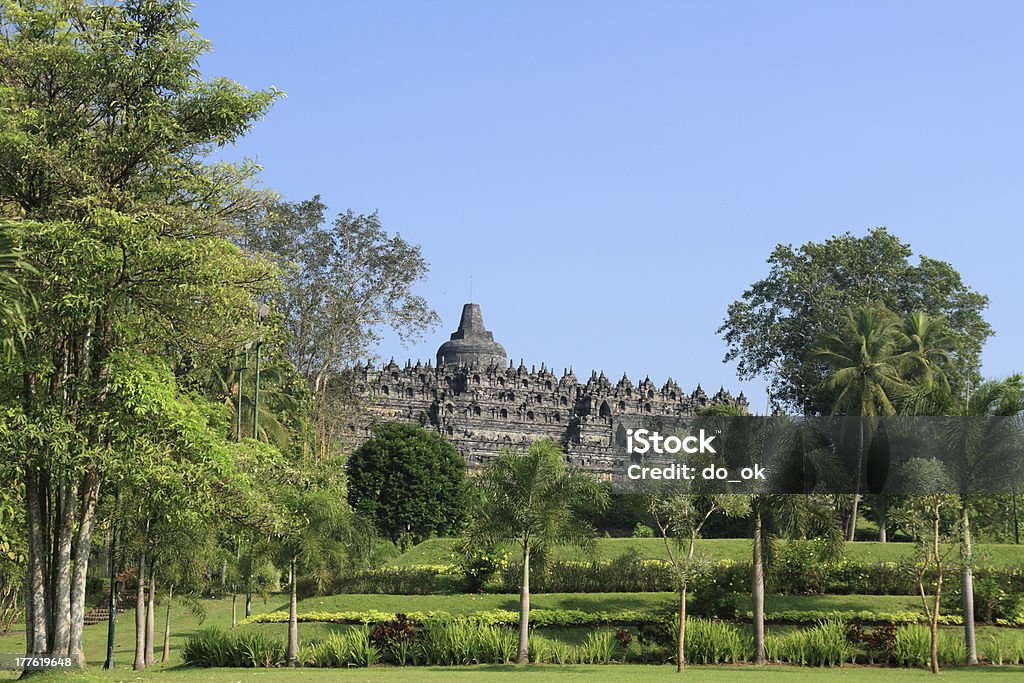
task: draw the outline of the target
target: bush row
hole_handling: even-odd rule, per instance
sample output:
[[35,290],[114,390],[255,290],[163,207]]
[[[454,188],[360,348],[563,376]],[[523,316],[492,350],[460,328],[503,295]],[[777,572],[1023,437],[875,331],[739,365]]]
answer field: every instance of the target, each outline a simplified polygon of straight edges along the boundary
[[[530,613],[530,624],[535,627],[570,627],[610,625],[639,626],[666,622],[672,619],[672,613],[664,610],[625,610],[610,612],[589,612],[578,610],[561,610],[533,609]],[[899,624],[921,623],[925,618],[921,613],[913,611],[882,612],[859,611],[783,610],[765,613],[766,622],[781,624],[809,624],[832,618],[870,623],[889,622]],[[513,626],[518,624],[518,612],[498,609],[457,616],[443,611],[409,612],[403,615],[413,624],[420,625],[462,619],[481,625]],[[333,612],[299,612],[298,621],[343,624],[374,624],[394,621],[401,615],[389,612],[368,610]],[[239,623],[287,623],[288,613],[283,610],[256,615],[245,619]],[[959,614],[940,614],[939,621],[941,625],[961,625],[963,620]],[[1013,622],[1004,621],[1001,625],[1024,626],[1024,619]],[[752,613],[747,611],[738,615],[740,619],[751,620]]]
[[[350,629],[300,647],[299,665],[311,667],[368,667],[376,664],[444,666],[511,662],[517,654],[517,630],[501,625],[484,625],[465,619],[430,622],[416,626],[400,616],[395,621]],[[831,667],[851,663],[886,664],[907,667],[927,666],[930,660],[930,635],[926,626],[885,624],[868,631],[859,623],[828,618],[808,628],[784,634],[767,634],[765,644],[767,660],[803,666]],[[531,662],[553,664],[606,664],[619,661],[660,663],[674,661],[673,637],[679,623],[668,619],[652,629],[649,625],[634,632],[626,628],[592,631],[581,644],[573,644],[532,631],[529,638],[529,658]],[[190,637],[182,653],[186,666],[273,667],[285,664],[284,643],[257,633],[237,633],[205,628]],[[687,623],[686,659],[689,664],[719,664],[751,661],[753,651],[752,637],[731,624],[691,617]],[[997,665],[1024,665],[1024,634],[1000,632],[988,634],[979,642],[980,656]],[[960,634],[940,632],[938,652],[941,665],[960,665],[967,659]]]
[[[918,591],[910,562],[882,562],[870,563],[847,560],[812,562],[791,552],[779,558],[766,578],[766,587],[770,592],[791,595],[834,594],[915,595]],[[556,561],[544,567],[531,567],[531,590],[540,593],[647,592],[672,590],[674,586],[673,572],[668,562],[640,558],[636,553],[628,552],[612,560],[588,562]],[[432,594],[458,591],[460,578],[454,565],[420,565],[405,567],[389,567],[358,572],[343,579],[333,592],[404,594]],[[988,620],[1011,617],[1013,610],[1000,608],[999,590],[1008,595],[1024,596],[1024,568],[980,566],[975,568],[976,600],[989,609]],[[750,562],[722,560],[707,565],[693,585],[694,591],[711,590],[746,593],[749,589],[751,568]],[[521,563],[512,561],[503,565],[483,587],[486,592],[518,593],[521,579]]]

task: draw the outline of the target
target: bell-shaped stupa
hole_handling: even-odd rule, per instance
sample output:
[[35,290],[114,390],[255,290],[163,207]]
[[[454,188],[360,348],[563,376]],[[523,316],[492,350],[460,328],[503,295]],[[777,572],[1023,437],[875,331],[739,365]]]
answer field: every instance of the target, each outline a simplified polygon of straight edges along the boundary
[[479,304],[464,304],[458,330],[451,334],[450,340],[440,345],[436,356],[438,365],[475,365],[486,368],[492,365],[504,367],[507,358],[505,350],[501,344],[495,341],[491,332],[485,329]]

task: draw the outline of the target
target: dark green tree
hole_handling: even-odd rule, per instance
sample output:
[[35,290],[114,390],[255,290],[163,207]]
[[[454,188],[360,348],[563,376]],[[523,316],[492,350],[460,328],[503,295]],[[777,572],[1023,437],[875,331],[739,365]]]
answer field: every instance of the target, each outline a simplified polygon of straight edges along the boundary
[[448,535],[459,532],[465,522],[467,502],[464,461],[451,444],[441,436],[417,425],[384,422],[374,427],[374,436],[355,451],[348,461],[348,498],[353,509],[372,522],[379,534],[397,543],[401,541],[419,542],[433,535]]
[[878,228],[861,237],[846,233],[819,243],[809,242],[795,249],[792,245],[778,245],[768,259],[769,275],[751,285],[740,298],[729,306],[725,321],[719,329],[728,346],[726,361],[737,360],[740,378],[765,377],[770,383],[774,400],[808,414],[829,414],[835,395],[823,386],[830,370],[824,362],[810,360],[810,353],[822,336],[840,332],[845,310],[877,302],[900,314],[916,310],[944,318],[950,343],[951,370],[948,379],[956,391],[968,378],[977,383],[981,347],[993,331],[982,315],[989,299],[968,287],[951,264],[921,256],[916,264],[911,262],[911,247],[883,228]]

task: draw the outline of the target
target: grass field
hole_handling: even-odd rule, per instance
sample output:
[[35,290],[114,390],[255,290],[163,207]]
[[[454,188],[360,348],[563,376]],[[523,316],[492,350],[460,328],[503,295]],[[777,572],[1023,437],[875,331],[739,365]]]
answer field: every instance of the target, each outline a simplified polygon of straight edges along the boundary
[[[643,539],[635,538],[598,538],[592,555],[573,547],[560,547],[554,551],[554,558],[561,560],[609,560],[634,547],[644,558],[667,559],[664,541],[658,538]],[[871,562],[896,561],[912,557],[915,548],[909,543],[852,542],[846,544],[846,556],[854,560]],[[454,539],[430,539],[414,547],[391,561],[391,565],[400,566],[424,564],[451,564]],[[749,561],[751,553],[751,541],[744,539],[707,539],[699,541],[698,552],[714,560],[729,559],[740,561]],[[1024,545],[992,544],[976,544],[974,548],[975,562],[980,565],[990,564],[997,566],[1024,565]]]
[[[847,683],[865,683],[884,679],[888,683],[936,680],[935,676],[925,670],[860,667],[828,669],[785,667],[722,666],[716,667],[690,667],[682,679],[671,665],[542,666],[534,665],[522,667],[492,665],[488,666],[349,669],[273,669],[267,670],[159,668],[138,673],[124,670],[42,674],[31,680],[49,683],[64,682],[72,683],[134,681],[174,682],[181,681],[214,681],[226,683],[247,680],[271,682],[282,681],[328,681],[420,683],[471,683],[485,677],[497,680],[527,680],[536,683],[550,682],[569,683],[598,680],[631,681],[676,681],[689,679],[703,681],[753,683],[787,683],[791,681],[813,682],[823,680]],[[983,667],[947,669],[941,675],[942,681],[1007,681],[1024,680],[1024,668],[1016,667],[999,668]]]

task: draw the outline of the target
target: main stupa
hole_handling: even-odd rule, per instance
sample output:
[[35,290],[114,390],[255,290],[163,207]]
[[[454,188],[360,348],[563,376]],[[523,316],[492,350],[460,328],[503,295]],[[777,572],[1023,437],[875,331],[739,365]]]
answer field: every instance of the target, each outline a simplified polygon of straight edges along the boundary
[[503,346],[494,340],[492,332],[485,329],[479,304],[468,303],[464,305],[458,330],[450,335],[450,340],[442,344],[437,351],[436,360],[439,367],[444,365],[455,366],[459,365],[476,366],[483,369],[493,366],[504,368],[507,360],[506,352]]

